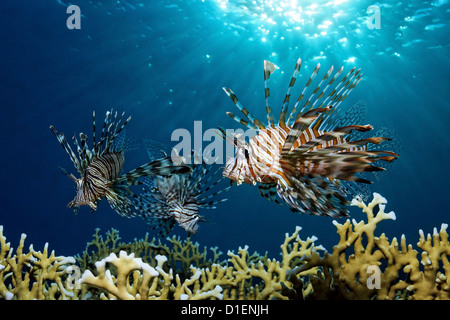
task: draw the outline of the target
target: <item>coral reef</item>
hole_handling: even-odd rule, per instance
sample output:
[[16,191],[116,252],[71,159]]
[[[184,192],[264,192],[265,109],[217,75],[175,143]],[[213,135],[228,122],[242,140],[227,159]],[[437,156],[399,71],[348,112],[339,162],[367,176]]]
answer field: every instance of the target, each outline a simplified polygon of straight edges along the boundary
[[10,243],[6,243],[6,238],[3,234],[3,226],[0,226],[0,298],[9,300],[14,299],[30,300],[35,299],[48,299],[69,298],[73,296],[73,293],[65,287],[64,283],[70,276],[66,269],[71,264],[75,264],[75,259],[71,257],[55,256],[55,252],[48,253],[48,244],[45,244],[43,252],[39,251],[35,251],[31,244],[28,253],[24,253],[24,248],[26,235],[22,234],[19,245],[14,255]]
[[329,253],[320,245],[316,244],[317,238],[313,236],[303,240],[299,235],[301,228],[297,226],[293,234],[287,234],[280,247],[281,255],[278,260],[256,253],[250,254],[248,245],[227,253],[227,259],[220,260],[223,254],[218,248],[201,247],[190,239],[168,238],[166,243],[148,237],[130,242],[120,242],[119,232],[113,228],[104,237],[98,228],[82,254],[74,257],[58,257],[52,252],[49,256],[47,244],[42,252],[36,252],[31,245],[28,253],[24,253],[25,234],[23,235],[15,254],[0,229],[0,299],[127,299],[183,300],[214,299],[233,300],[294,299],[450,299],[450,247],[446,224],[442,224],[441,229],[427,235],[420,231],[416,250],[406,243],[406,238],[402,236],[400,242],[394,237],[390,242],[384,233],[377,237],[375,231],[378,224],[386,220],[395,220],[395,213],[385,213],[386,199],[375,192],[373,200],[367,204],[357,199],[352,200],[352,205],[360,207],[367,216],[367,221],[348,220],[342,224],[334,221],[339,237],[338,242]]
[[[357,199],[352,200],[352,204],[361,208],[367,216],[368,222],[346,221],[343,225],[333,221],[341,240],[333,248],[333,252],[320,257],[316,251],[310,256],[305,258],[306,263],[288,272],[299,275],[303,272],[313,267],[320,267],[321,272],[311,277],[311,282],[315,298],[320,299],[338,298],[343,299],[397,299],[401,298],[416,299],[449,299],[450,285],[450,265],[448,259],[450,255],[450,245],[448,239],[447,224],[442,224],[440,231],[434,230],[433,236],[429,235],[425,238],[423,231],[420,231],[420,238],[417,245],[422,251],[420,264],[417,258],[418,252],[410,245],[406,246],[406,238],[401,236],[400,247],[397,239],[393,238],[390,244],[384,233],[379,237],[375,237],[375,229],[378,223],[386,219],[396,220],[394,212],[385,213],[385,206],[387,200],[375,192],[373,200],[368,205]],[[376,206],[379,210],[375,216],[374,212]],[[400,270],[405,274],[402,278]],[[424,266],[422,271],[420,265]]]

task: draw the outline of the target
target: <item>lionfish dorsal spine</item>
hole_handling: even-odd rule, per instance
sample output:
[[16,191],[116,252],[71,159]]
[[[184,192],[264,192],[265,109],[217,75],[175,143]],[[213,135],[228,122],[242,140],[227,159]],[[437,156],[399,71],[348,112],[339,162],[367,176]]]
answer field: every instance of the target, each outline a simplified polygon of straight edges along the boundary
[[345,98],[347,97],[351,90],[350,91],[346,90],[350,87],[354,88],[355,87],[350,85],[354,79],[355,75],[354,72],[356,68],[357,67],[353,67],[336,86],[330,93],[327,97],[319,107],[323,105],[331,105],[336,109]]
[[288,87],[283,103],[279,118],[279,125],[285,126],[285,122],[290,100],[291,94],[291,89],[295,84],[297,78],[300,72],[302,62],[301,58],[299,58],[296,63],[293,74],[289,83]]
[[271,74],[275,71],[276,67],[273,63],[267,60],[264,60],[264,81],[265,89],[264,91],[265,95],[266,113],[267,117],[268,125],[273,127],[274,126],[274,122],[272,112],[272,110],[269,104],[270,90],[269,86],[268,85],[268,81],[270,77]]
[[87,139],[87,135],[83,133],[80,133],[81,152],[81,154],[80,156],[83,168],[85,168],[89,165],[90,161],[87,150],[88,150]]
[[306,92],[316,76],[320,68],[320,63],[318,63],[315,68],[313,72],[309,78],[299,97],[298,97],[294,106],[289,115],[287,122],[286,122],[288,126],[292,125],[294,121],[290,124],[289,124],[291,120],[297,112],[298,107],[300,102],[304,99],[305,95]]
[[257,129],[254,125],[243,119],[234,114],[235,113],[230,112],[226,112],[227,115],[237,122],[241,124],[249,129],[253,130],[257,130]]
[[82,153],[81,147],[80,146],[78,142],[78,140],[75,135],[71,137],[74,144],[78,154],[78,158],[80,161],[80,168],[82,172],[84,172],[85,166],[83,162]]
[[328,111],[331,108],[318,108],[309,111],[301,115],[298,120],[294,123],[287,136],[283,145],[281,154],[282,156],[289,152],[302,133],[323,113]]
[[[332,86],[339,76],[340,76],[344,69],[343,65],[334,75],[327,84],[322,92],[317,99],[313,104],[313,108],[317,102],[321,99],[330,86]],[[320,108],[321,107],[324,105],[326,106],[327,100],[335,91],[333,89],[332,91],[318,107]]]
[[100,155],[102,153],[101,148],[107,136],[109,129],[109,125],[111,114],[112,111],[107,111],[105,117],[103,124],[99,141],[96,143],[94,148],[95,152],[96,155]]
[[96,141],[96,126],[95,113],[95,109],[93,112],[93,130],[92,134],[93,144],[92,156],[94,156],[94,158],[97,154]]
[[[334,75],[322,91],[311,105],[310,110],[314,108],[315,108],[316,104],[321,100],[329,88],[329,87],[333,85],[333,84],[340,75],[344,69],[344,67],[341,67]],[[330,112],[326,113],[322,113],[317,119],[315,127],[318,128],[318,127],[322,121],[322,120],[325,116],[327,117],[337,109],[335,108],[330,111]],[[321,108],[324,106],[328,107],[329,105],[326,104],[328,99],[337,92],[333,89],[328,95],[326,99],[316,108]],[[329,71],[330,75],[325,75],[326,78],[328,78],[331,74],[335,67],[331,67]]]
[[121,126],[119,131],[118,133],[118,128],[122,120],[125,113],[123,112],[119,120],[117,120],[118,112],[117,114],[117,110],[112,117],[111,122],[108,127],[107,130],[105,146],[104,151],[108,151],[108,153],[111,149],[112,144],[115,140],[119,133],[128,122],[128,120]]
[[[333,65],[327,72],[325,75],[310,95],[302,107],[299,114],[303,113],[312,109],[313,107],[312,103],[311,102],[312,100],[316,95],[319,91],[325,80],[327,80],[334,68]],[[312,76],[309,80],[314,80],[318,73],[320,69],[320,64],[318,64],[313,72]],[[320,95],[321,94],[319,94],[315,100],[319,99]],[[309,81],[308,81],[307,85],[313,83]]]
[[239,110],[248,118],[249,122],[259,129],[265,129],[265,127],[261,122],[261,121],[252,116],[250,112],[244,107],[242,105],[235,94],[231,89],[224,87],[223,89]]
[[69,156],[70,159],[76,169],[80,174],[82,173],[81,168],[81,166],[76,155],[71,147],[68,143],[63,133],[59,134],[55,128],[51,124],[50,128],[63,148]]
[[[325,90],[325,88],[318,94],[313,103],[311,103],[311,102],[313,98],[319,91],[322,87],[323,83],[329,78],[332,73],[334,69],[334,66],[331,66],[330,68],[324,76],[313,92],[310,96],[301,111],[305,111],[312,110],[317,102],[323,97]],[[307,110],[306,107],[309,105],[310,106]]]

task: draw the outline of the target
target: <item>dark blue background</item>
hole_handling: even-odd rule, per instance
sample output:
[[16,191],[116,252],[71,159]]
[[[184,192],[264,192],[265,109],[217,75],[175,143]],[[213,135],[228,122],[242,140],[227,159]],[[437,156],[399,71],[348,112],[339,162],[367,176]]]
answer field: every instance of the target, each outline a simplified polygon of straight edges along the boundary
[[[204,130],[217,127],[238,128],[237,124],[224,113],[237,111],[220,87],[227,86],[234,90],[244,105],[259,118],[264,119],[263,59],[269,59],[281,68],[271,77],[272,107],[278,113],[296,60],[300,56],[304,61],[299,82],[304,83],[318,61],[326,71],[331,64],[349,70],[354,65],[363,69],[364,79],[346,100],[348,106],[362,99],[368,103],[368,121],[376,127],[387,126],[393,128],[402,141],[401,157],[381,181],[371,187],[388,199],[387,211],[394,210],[398,220],[381,223],[379,231],[391,238],[406,234],[408,243],[416,244],[419,229],[429,232],[443,223],[449,223],[448,188],[449,177],[447,164],[449,156],[448,129],[449,117],[449,4],[445,1],[416,1],[381,6],[381,29],[367,29],[366,22],[368,1],[336,3],[318,0],[315,10],[303,9],[300,22],[277,16],[271,8],[244,7],[237,1],[230,1],[225,9],[216,1],[74,1],[83,14],[81,31],[66,29],[66,7],[62,1],[26,1],[2,0],[0,4],[0,94],[1,100],[0,135],[2,150],[0,161],[0,222],[8,239],[16,247],[21,233],[28,234],[27,243],[41,250],[45,242],[59,255],[71,255],[82,251],[98,226],[104,232],[113,227],[119,230],[123,240],[142,238],[149,229],[140,219],[125,219],[113,212],[105,200],[93,215],[84,206],[76,216],[66,205],[75,196],[74,184],[57,169],[59,165],[74,173],[71,163],[49,128],[50,123],[70,137],[75,132],[91,132],[92,109],[102,116],[112,107],[133,116],[127,131],[134,136],[168,142],[174,129],[183,128],[193,131],[193,121],[202,120]],[[303,226],[300,237],[316,235],[329,251],[338,238],[330,218],[298,215],[260,197],[256,188],[244,185],[232,189],[226,196],[230,199],[216,210],[200,212],[212,223],[202,225],[193,239],[207,246],[219,246],[222,251],[237,250],[239,246],[250,245],[250,251],[268,252],[276,258],[286,233],[292,233],[297,225]],[[125,168],[129,170],[148,160],[144,149],[128,152]],[[360,221],[364,216],[358,209],[352,207],[352,217]],[[277,24],[261,19],[263,9]],[[331,21],[327,29],[319,27],[325,21]],[[303,89],[298,86],[294,97]],[[177,228],[176,234],[185,235]]]

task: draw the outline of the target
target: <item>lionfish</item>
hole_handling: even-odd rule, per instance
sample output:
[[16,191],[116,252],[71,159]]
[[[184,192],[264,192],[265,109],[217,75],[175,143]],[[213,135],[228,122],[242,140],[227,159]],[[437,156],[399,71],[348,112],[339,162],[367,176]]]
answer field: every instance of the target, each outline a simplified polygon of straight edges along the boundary
[[107,111],[99,139],[96,142],[96,134],[95,111],[93,113],[93,148],[89,150],[87,134],[79,133],[80,141],[73,135],[73,141],[77,154],[73,150],[62,133],[61,134],[51,125],[51,129],[66,152],[81,177],[77,178],[72,174],[68,174],[65,169],[60,168],[66,175],[76,183],[77,192],[75,197],[68,205],[76,213],[79,206],[88,205],[92,212],[96,210],[101,199],[105,197],[113,209],[122,216],[129,217],[136,215],[133,211],[134,205],[129,197],[134,195],[129,186],[140,184],[139,178],[151,175],[159,175],[164,176],[192,171],[190,167],[184,165],[180,166],[174,165],[169,157],[159,159],[140,166],[124,174],[120,174],[124,164],[124,145],[117,142],[120,133],[131,119],[131,116],[122,123],[125,112],[119,117],[117,112]]
[[[270,90],[268,86],[268,80],[277,67],[269,61],[264,61],[265,107],[268,123],[264,124],[243,107],[232,90],[228,88],[222,88],[246,118],[241,118],[230,112],[226,112],[231,118],[257,133],[247,142],[219,127],[222,137],[235,145],[235,156],[227,161],[222,175],[238,183],[257,184],[261,195],[269,200],[282,204],[284,202],[294,212],[336,217],[349,215],[345,207],[349,202],[346,198],[353,193],[365,192],[358,186],[373,183],[357,174],[365,175],[369,172],[375,173],[385,170],[384,166],[398,158],[398,153],[381,150],[381,143],[393,140],[382,136],[362,138],[362,134],[373,129],[371,125],[357,125],[356,122],[362,119],[364,103],[358,103],[346,113],[342,112],[339,106],[362,79],[362,73],[354,67],[339,81],[339,77],[343,71],[343,66],[333,75],[334,67],[330,68],[305,102],[306,92],[319,72],[320,62],[315,68],[290,113],[288,111],[292,88],[300,72],[302,60],[298,59],[286,93],[277,125],[274,121],[269,103]],[[283,202],[277,199],[277,195]]]
[[[160,234],[164,236],[171,232],[176,223],[189,234],[195,234],[198,230],[198,223],[206,221],[204,217],[199,214],[199,209],[215,209],[217,204],[226,201],[226,197],[218,200],[214,198],[220,194],[229,190],[231,186],[229,186],[211,193],[209,192],[224,179],[221,177],[217,178],[220,168],[216,171],[211,170],[212,166],[205,164],[198,153],[191,152],[192,157],[188,159],[179,156],[174,148],[172,158],[175,163],[190,163],[193,157],[195,159],[191,165],[193,171],[183,174],[178,174],[167,177],[157,177],[144,179],[144,182],[147,186],[141,195],[135,197],[137,201],[137,206],[140,210],[144,220],[155,229],[160,228]],[[147,142],[155,146],[155,142],[147,140]],[[152,152],[147,148],[148,153],[152,158]]]

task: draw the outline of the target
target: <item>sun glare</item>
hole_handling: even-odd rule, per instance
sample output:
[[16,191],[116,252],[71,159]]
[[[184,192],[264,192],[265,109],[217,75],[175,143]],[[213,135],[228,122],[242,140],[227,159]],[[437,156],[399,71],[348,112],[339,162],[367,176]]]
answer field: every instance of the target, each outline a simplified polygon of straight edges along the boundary
[[247,1],[244,6],[243,1],[235,0],[216,0],[219,7],[226,12],[238,13],[242,19],[248,19],[249,22],[256,23],[257,28],[262,32],[260,39],[264,42],[270,38],[279,35],[276,28],[281,27],[287,32],[294,32],[306,28],[316,37],[325,36],[330,33],[329,29],[335,24],[336,20],[344,14],[342,7],[348,0],[317,0],[313,3],[309,2],[307,3],[296,0],[257,0]]

